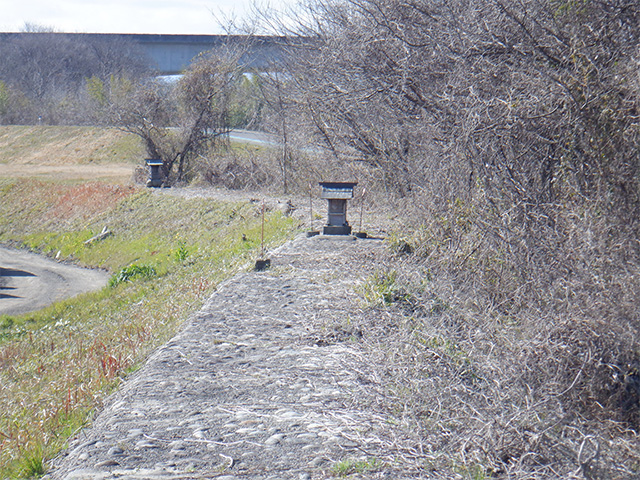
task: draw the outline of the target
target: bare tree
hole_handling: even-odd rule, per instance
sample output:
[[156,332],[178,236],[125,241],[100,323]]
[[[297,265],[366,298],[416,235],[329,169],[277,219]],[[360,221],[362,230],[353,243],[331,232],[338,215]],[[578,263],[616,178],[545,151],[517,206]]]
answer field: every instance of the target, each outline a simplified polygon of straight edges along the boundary
[[84,113],[74,109],[82,100],[87,79],[96,78],[107,84],[111,77],[137,79],[149,73],[144,57],[139,49],[132,43],[119,39],[112,39],[108,36],[90,37],[77,36],[72,37],[54,32],[46,28],[28,25],[27,31],[18,36],[10,36],[0,43],[0,55],[3,59],[0,65],[0,79],[14,92],[18,92],[30,105],[23,105],[20,112],[13,112],[13,116],[22,114],[23,120],[33,122],[35,118],[30,118],[29,113],[37,111],[36,117],[41,117],[43,121],[54,123],[67,114],[74,123],[85,121]]
[[289,90],[286,82],[281,72],[276,69],[269,72],[263,72],[260,77],[260,94],[264,100],[267,107],[266,113],[264,121],[267,128],[275,133],[279,136],[281,145],[281,150],[278,156],[278,163],[282,185],[282,190],[285,194],[289,193],[289,179],[292,156],[290,141],[290,128],[289,123],[291,119],[290,107],[293,102],[288,97]]
[[149,156],[163,160],[163,170],[167,179],[184,180],[193,160],[226,135],[230,129],[229,116],[233,95],[242,75],[242,69],[239,63],[242,52],[229,50],[225,52],[208,52],[195,59],[178,83],[172,84],[160,79],[148,80],[138,85],[132,95],[126,95],[113,99],[112,112],[114,123],[124,130],[140,136],[145,143]]

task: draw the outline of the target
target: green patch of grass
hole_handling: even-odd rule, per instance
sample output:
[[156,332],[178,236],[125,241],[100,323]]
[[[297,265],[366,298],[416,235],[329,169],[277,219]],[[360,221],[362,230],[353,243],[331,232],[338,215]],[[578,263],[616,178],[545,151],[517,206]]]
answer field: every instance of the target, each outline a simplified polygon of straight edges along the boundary
[[396,255],[404,255],[413,253],[415,248],[412,243],[412,239],[405,237],[407,236],[400,235],[392,231],[385,240],[386,244],[390,251]]
[[383,463],[379,460],[375,458],[371,458],[362,460],[348,459],[337,462],[332,469],[335,476],[342,477],[346,477],[352,474],[372,473],[379,470],[383,467]]
[[156,276],[157,274],[155,267],[151,265],[141,265],[133,264],[122,269],[109,280],[109,287],[114,288],[124,282],[130,282],[136,278],[141,278],[147,280]]
[[[75,192],[83,195],[83,201],[71,198],[81,210],[83,202],[95,202],[95,197],[77,186],[28,181],[0,181],[0,186],[8,192],[0,206],[0,242],[25,245],[34,250],[87,266],[104,268],[115,274],[117,286],[81,295],[28,314],[0,317],[0,444],[0,478],[23,478],[27,475],[38,475],[40,457],[45,462],[63,447],[68,436],[85,423],[102,398],[117,388],[122,378],[139,367],[149,353],[174,335],[183,321],[201,306],[221,281],[253,264],[260,250],[261,219],[256,206],[248,202],[223,203],[205,199],[183,199],[142,190],[125,195],[109,206],[78,212],[72,218],[50,214]],[[265,242],[267,247],[278,245],[293,235],[298,229],[296,221],[273,212],[266,217]],[[86,240],[101,232],[105,225],[112,235],[86,245]],[[107,192],[111,190],[94,187],[89,192]],[[152,277],[152,281],[141,281],[144,276]]]
[[14,318],[8,315],[0,315],[0,331],[5,330],[11,328],[14,324]]
[[42,445],[43,444],[39,443],[32,447],[33,448],[24,449],[19,460],[20,464],[20,471],[23,477],[28,478],[38,478],[45,474],[45,456]]
[[390,305],[394,303],[403,302],[408,302],[411,296],[400,283],[397,271],[392,270],[386,271],[378,271],[367,278],[361,287],[361,293],[366,302],[370,305],[382,307]]
[[473,464],[467,465],[454,466],[454,471],[460,475],[464,480],[485,480],[489,477],[484,467],[478,464]]

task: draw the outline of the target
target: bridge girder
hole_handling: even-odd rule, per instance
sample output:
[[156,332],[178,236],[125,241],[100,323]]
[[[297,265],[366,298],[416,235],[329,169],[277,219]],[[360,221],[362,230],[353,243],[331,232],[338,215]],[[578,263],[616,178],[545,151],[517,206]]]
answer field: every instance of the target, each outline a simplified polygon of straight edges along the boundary
[[258,36],[250,37],[239,35],[186,35],[164,34],[108,34],[86,33],[48,33],[28,32],[12,33],[0,33],[0,41],[6,41],[23,36],[54,35],[66,36],[72,39],[98,41],[102,39],[106,40],[121,39],[139,45],[145,54],[151,68],[161,75],[176,75],[184,71],[195,57],[204,52],[227,45],[248,45],[248,49],[241,61],[248,67],[261,70],[269,68],[273,63],[281,60],[283,52],[284,37],[272,36]]

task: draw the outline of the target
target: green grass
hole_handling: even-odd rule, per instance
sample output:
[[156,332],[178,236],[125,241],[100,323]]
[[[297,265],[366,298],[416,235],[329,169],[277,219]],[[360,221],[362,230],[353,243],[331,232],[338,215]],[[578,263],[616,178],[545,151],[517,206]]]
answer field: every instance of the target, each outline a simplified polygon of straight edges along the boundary
[[[149,353],[174,335],[183,321],[199,308],[222,280],[252,264],[259,254],[261,223],[257,205],[249,203],[223,203],[207,199],[184,199],[133,189],[122,191],[113,199],[113,189],[97,184],[78,186],[38,182],[0,180],[0,243],[25,245],[34,250],[83,265],[107,269],[112,275],[112,286],[57,303],[37,312],[16,316],[0,316],[0,439],[0,478],[25,478],[41,475],[49,459],[65,446],[68,437],[85,424],[105,396],[114,390],[126,374],[136,370]],[[267,247],[280,244],[295,233],[298,227],[295,221],[273,212],[266,217],[265,239]],[[86,240],[101,232],[106,225],[113,235],[87,245]],[[71,202],[76,207],[71,213],[68,207]]]
[[123,268],[109,280],[108,287],[114,288],[124,282],[131,282],[138,278],[149,279],[155,277],[157,274],[155,267],[148,265],[141,265],[134,264]]
[[335,463],[332,470],[335,476],[342,477],[346,477],[352,474],[372,473],[379,470],[383,467],[383,463],[379,460],[375,458],[371,458],[362,460],[349,459],[343,460]]
[[478,464],[472,464],[468,466],[458,466],[454,465],[454,471],[460,475],[464,480],[486,480],[488,477],[484,467]]
[[360,287],[360,293],[367,304],[374,307],[383,307],[391,305],[395,303],[409,302],[412,296],[404,290],[407,288],[400,283],[397,270],[387,270],[385,271],[378,271],[366,278]]

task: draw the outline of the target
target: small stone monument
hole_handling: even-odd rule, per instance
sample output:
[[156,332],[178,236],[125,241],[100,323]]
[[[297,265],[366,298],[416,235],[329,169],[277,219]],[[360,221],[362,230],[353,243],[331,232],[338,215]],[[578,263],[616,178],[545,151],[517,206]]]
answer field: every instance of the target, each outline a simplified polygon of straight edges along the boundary
[[353,198],[354,194],[354,187],[358,184],[351,182],[319,182],[322,189],[321,198],[328,199],[328,218],[327,223],[323,228],[323,235],[351,235],[351,227],[347,221],[347,200]]
[[146,184],[147,187],[161,187],[165,181],[164,175],[161,169],[163,163],[161,159],[146,159],[146,163],[149,168],[149,179]]

